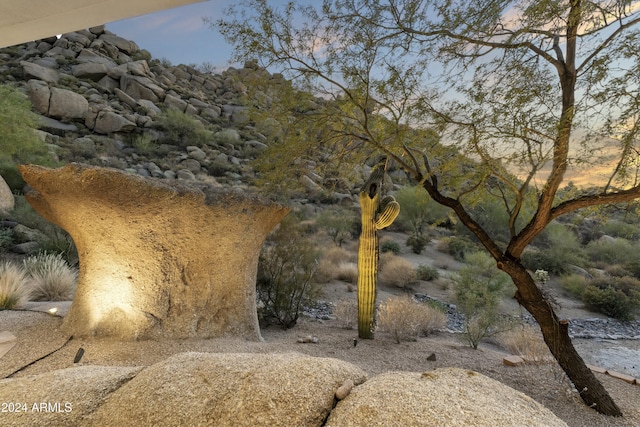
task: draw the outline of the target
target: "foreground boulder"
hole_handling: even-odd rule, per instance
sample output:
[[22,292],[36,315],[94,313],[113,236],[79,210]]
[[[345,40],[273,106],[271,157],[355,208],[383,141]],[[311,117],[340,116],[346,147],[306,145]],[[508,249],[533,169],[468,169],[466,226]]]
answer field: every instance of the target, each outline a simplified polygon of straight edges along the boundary
[[33,165],[19,166],[23,177],[32,188],[26,195],[28,202],[45,218],[66,230],[74,240],[78,251],[80,270],[75,298],[63,324],[65,331],[74,336],[112,336],[123,339],[172,337],[214,337],[230,335],[261,340],[256,311],[255,282],[259,252],[265,237],[290,209],[255,196],[228,189],[189,185],[176,181],[164,181],[132,175],[113,169],[70,164],[62,168],[50,169]]
[[91,418],[91,426],[123,425],[184,426],[210,425],[225,426],[321,426],[333,407],[336,390],[347,380],[360,384],[366,379],[366,374],[358,367],[337,359],[308,357],[297,353],[283,354],[224,354],[184,353],[170,358],[146,369],[133,380],[118,390]]
[[[146,368],[80,366],[39,375],[0,380],[0,401],[29,401],[29,411],[3,414],[3,426],[75,426],[80,425],[98,427],[118,425],[153,426],[290,426],[305,427],[338,426],[567,426],[564,422],[538,403],[517,391],[475,372],[454,368],[445,368],[421,374],[413,372],[390,372],[368,379],[364,371],[352,364],[337,359],[312,357],[296,353],[270,354],[229,353],[182,353]],[[34,402],[46,402],[53,406],[48,411],[32,411]]]
[[444,368],[420,374],[412,372],[390,372],[379,375],[355,388],[347,398],[339,402],[327,421],[326,426],[355,427],[359,426],[366,427],[375,425],[386,426],[446,426],[450,427],[483,426],[489,427],[566,426],[565,422],[561,420],[545,407],[524,394],[501,383],[476,372],[457,368]]

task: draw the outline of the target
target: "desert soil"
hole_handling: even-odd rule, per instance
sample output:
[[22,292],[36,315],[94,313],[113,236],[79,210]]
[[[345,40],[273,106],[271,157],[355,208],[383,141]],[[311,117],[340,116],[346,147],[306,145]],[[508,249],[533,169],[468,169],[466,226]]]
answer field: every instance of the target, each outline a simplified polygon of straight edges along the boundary
[[[457,367],[474,370],[497,380],[528,395],[547,407],[570,426],[640,426],[640,385],[632,385],[604,374],[595,374],[625,414],[623,418],[606,417],[585,406],[557,364],[551,362],[511,367],[503,365],[503,357],[509,353],[494,340],[484,340],[476,351],[470,348],[458,334],[443,331],[409,342],[396,343],[391,336],[381,332],[376,335],[376,340],[357,340],[357,330],[342,328],[337,319],[322,320],[303,317],[294,328],[287,330],[271,327],[262,330],[264,342],[252,342],[239,339],[178,340],[123,342],[107,339],[69,339],[60,329],[62,317],[31,310],[45,310],[55,304],[63,316],[70,303],[29,304],[30,311],[0,311],[0,331],[9,331],[17,337],[17,345],[0,359],[0,378],[26,376],[74,366],[74,358],[80,347],[85,350],[79,365],[147,366],[165,359],[171,355],[187,351],[232,353],[237,352],[261,353],[298,352],[313,356],[338,358],[359,366],[371,376],[388,371],[407,371],[422,372],[444,367]],[[639,362],[626,360],[638,350],[638,341],[608,342],[601,340],[575,340],[576,347],[587,363],[601,366],[605,363],[614,364],[613,359],[602,356],[603,349],[614,349],[621,354],[620,361],[626,368]],[[460,266],[430,245],[425,253],[419,256],[403,254],[414,263],[437,266],[445,276]],[[554,290],[561,303],[560,317],[568,318],[598,317],[556,289]],[[323,286],[323,299],[335,303],[345,299],[355,299],[353,288],[345,283],[334,281]],[[451,298],[451,290],[430,282],[421,282],[410,292],[423,293],[446,301]],[[379,286],[379,300],[403,293],[402,289]],[[317,343],[298,343],[299,338],[317,336]],[[504,310],[518,309],[514,301],[506,301]],[[435,361],[426,360],[433,352],[436,357]],[[609,370],[617,366],[603,366]]]

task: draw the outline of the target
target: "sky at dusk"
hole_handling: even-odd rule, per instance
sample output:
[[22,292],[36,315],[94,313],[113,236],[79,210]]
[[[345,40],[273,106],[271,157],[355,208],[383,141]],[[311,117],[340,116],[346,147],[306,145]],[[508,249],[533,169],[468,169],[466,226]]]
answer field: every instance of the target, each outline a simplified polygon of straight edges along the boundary
[[142,49],[148,50],[156,59],[166,58],[175,65],[180,64],[201,64],[208,61],[217,67],[225,69],[230,66],[229,60],[231,56],[232,49],[218,32],[211,28],[202,19],[206,17],[215,20],[223,16],[223,11],[230,5],[237,2],[233,0],[209,0],[203,2],[166,10],[155,13],[114,22],[106,25],[107,29],[121,37],[134,41]]

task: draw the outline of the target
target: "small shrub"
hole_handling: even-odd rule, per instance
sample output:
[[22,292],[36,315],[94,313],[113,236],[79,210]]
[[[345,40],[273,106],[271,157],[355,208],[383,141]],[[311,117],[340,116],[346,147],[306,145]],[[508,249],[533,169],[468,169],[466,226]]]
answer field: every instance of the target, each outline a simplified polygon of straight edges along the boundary
[[429,239],[422,235],[412,235],[407,239],[406,244],[407,246],[411,247],[413,253],[417,254],[421,254],[424,249],[429,241]]
[[586,251],[590,259],[594,262],[600,265],[625,264],[630,262],[637,258],[638,244],[631,243],[630,241],[621,238],[609,239],[600,238],[599,240],[590,242],[586,247]]
[[154,153],[156,146],[150,134],[145,133],[143,134],[137,134],[131,138],[131,143],[132,147],[140,154],[145,155],[149,155]]
[[640,228],[635,225],[616,220],[610,220],[602,225],[602,230],[605,234],[613,237],[622,238],[630,240],[636,240],[640,239]]
[[433,267],[424,265],[419,265],[416,269],[416,273],[418,280],[431,281],[438,279],[440,275],[437,269]]
[[435,330],[445,328],[447,319],[446,314],[442,311],[429,305],[419,303],[407,296],[389,297],[385,302],[380,305],[378,312],[378,319],[377,326],[380,330],[391,334],[396,342],[407,341],[414,341],[422,334],[427,335]]
[[358,311],[357,308],[357,302],[352,299],[348,300],[342,300],[338,303],[334,312],[336,319],[340,324],[342,328],[347,329],[353,329],[357,324]]
[[577,297],[581,298],[584,291],[587,285],[587,280],[584,276],[576,274],[569,275],[560,277],[560,284],[563,289],[567,291],[571,294]]
[[552,274],[561,275],[569,273],[572,265],[583,266],[585,263],[585,254],[575,233],[562,224],[552,222],[534,242],[537,248],[526,251],[522,256],[522,262],[525,267],[531,270],[544,270]]
[[499,344],[513,355],[517,355],[522,357],[529,363],[542,363],[551,360],[553,357],[550,352],[548,347],[545,342],[539,329],[523,323],[515,328],[498,334],[496,338]]
[[379,279],[386,284],[390,286],[395,286],[401,288],[405,288],[412,284],[415,284],[417,280],[416,272],[411,263],[400,257],[396,257],[388,262],[381,269],[379,275]]
[[384,267],[387,264],[391,261],[397,258],[397,257],[394,253],[390,252],[381,252],[379,255],[379,266],[378,270],[381,271]]
[[164,132],[164,137],[161,142],[185,147],[190,145],[201,146],[205,145],[208,139],[210,139],[210,133],[207,131],[202,123],[191,116],[176,109],[172,108],[168,108],[156,117],[154,121],[154,126]]
[[331,246],[328,248],[323,250],[322,257],[333,265],[337,265],[344,262],[351,262],[355,263],[357,260],[357,255],[354,253],[344,248],[335,246]]
[[72,299],[75,292],[77,277],[77,271],[73,268],[69,266],[61,254],[40,253],[40,254],[26,258],[23,262],[24,268],[26,273],[31,276],[32,286],[32,299],[35,301],[67,301]]
[[21,267],[11,262],[0,262],[0,309],[10,309],[22,307],[31,297],[27,276]]
[[294,215],[288,215],[280,224],[278,228],[270,235],[262,250],[259,260],[256,286],[259,317],[267,324],[277,324],[286,329],[293,327],[297,322],[299,316],[305,306],[313,306],[319,294],[315,278],[318,254],[314,244],[304,236],[304,232]]
[[497,269],[492,258],[483,252],[475,252],[467,255],[469,264],[460,269],[458,275],[454,278],[456,298],[459,310],[464,316],[464,336],[473,348],[477,349],[479,342],[485,337],[490,336],[498,332],[500,328],[499,322],[498,309],[500,298],[510,282],[509,276]]
[[349,239],[352,237],[352,231],[354,228],[354,224],[356,221],[356,216],[352,212],[344,210],[324,210],[317,216],[317,223],[321,228],[325,230],[333,242],[339,247]]
[[478,250],[477,245],[467,238],[463,236],[454,236],[442,239],[438,245],[438,249],[442,252],[447,253],[452,256],[459,261],[464,261],[467,254]]
[[356,284],[358,277],[358,271],[357,264],[353,263],[348,263],[340,263],[335,270],[334,277],[335,279],[347,282],[352,284]]
[[590,280],[582,294],[582,299],[589,308],[602,313],[608,316],[621,320],[632,320],[635,316],[640,308],[640,280],[630,277],[605,277]]
[[392,240],[385,240],[380,243],[380,248],[381,252],[385,253],[389,252],[395,255],[399,255],[401,251],[400,245],[396,242]]

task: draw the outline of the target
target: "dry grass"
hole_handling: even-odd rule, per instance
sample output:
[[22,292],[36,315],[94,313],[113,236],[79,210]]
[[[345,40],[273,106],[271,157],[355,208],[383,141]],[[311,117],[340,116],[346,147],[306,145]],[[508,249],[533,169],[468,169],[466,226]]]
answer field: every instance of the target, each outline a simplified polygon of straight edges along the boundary
[[512,354],[520,356],[528,363],[545,363],[554,359],[544,341],[541,333],[539,329],[533,326],[524,324],[517,326],[513,329],[503,332],[496,336],[496,341],[506,350]]
[[396,342],[407,341],[414,341],[421,335],[427,335],[435,330],[446,327],[447,318],[445,313],[431,306],[417,302],[408,296],[390,297],[379,307],[377,327],[380,330],[391,334]]
[[379,275],[379,279],[387,285],[405,288],[412,284],[417,283],[417,274],[412,264],[403,258],[395,257],[386,261],[382,266]]
[[32,299],[35,301],[67,301],[72,299],[75,292],[77,279],[77,271],[68,265],[64,259],[60,254],[41,254],[24,259],[24,268],[31,277],[32,287]]
[[10,262],[2,262],[0,265],[0,309],[5,309],[20,308],[31,299],[31,291],[28,282],[28,278],[23,269],[19,266]]
[[345,329],[353,329],[357,324],[357,302],[353,299],[348,300],[342,300],[337,304],[335,309],[334,314],[341,327]]
[[334,245],[323,250],[323,259],[334,265],[337,265],[346,262],[356,263],[357,259],[357,254],[343,247],[339,247]]

